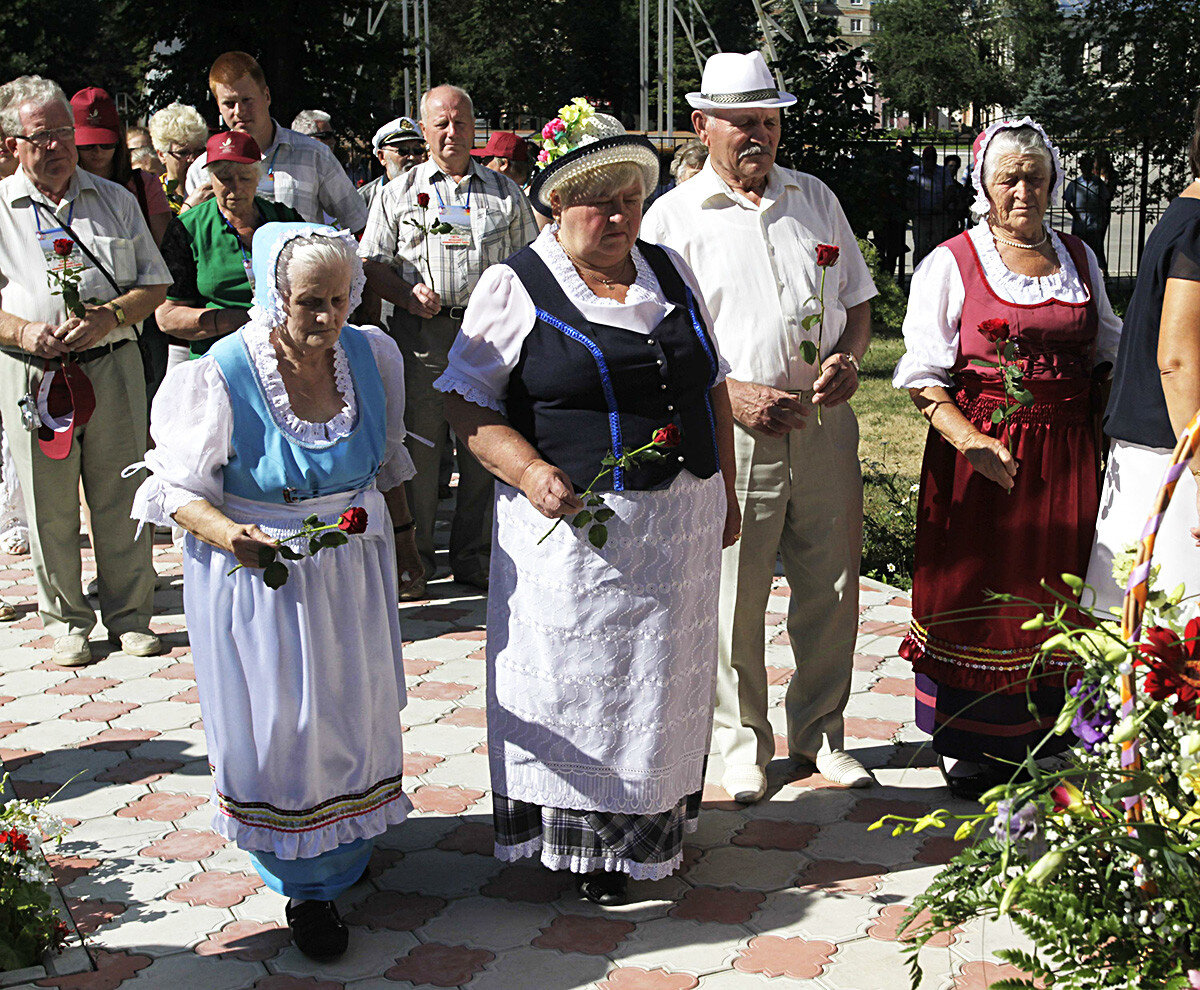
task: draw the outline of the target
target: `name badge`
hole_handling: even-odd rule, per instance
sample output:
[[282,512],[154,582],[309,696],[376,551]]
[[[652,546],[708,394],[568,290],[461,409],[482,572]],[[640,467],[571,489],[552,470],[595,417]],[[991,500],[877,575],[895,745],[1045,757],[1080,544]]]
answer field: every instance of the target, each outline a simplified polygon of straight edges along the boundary
[[441,235],[441,242],[444,247],[470,247],[472,243],[472,236],[470,232],[460,231]]
[[[37,232],[37,236],[40,248],[46,260],[47,271],[68,272],[81,272],[91,266],[77,245],[71,242],[62,228]],[[71,249],[65,256],[58,253],[55,248],[56,242],[64,240],[71,245]]]
[[461,205],[444,205],[439,207],[438,214],[438,220],[458,228],[465,228],[468,232],[471,227],[471,216],[469,208]]

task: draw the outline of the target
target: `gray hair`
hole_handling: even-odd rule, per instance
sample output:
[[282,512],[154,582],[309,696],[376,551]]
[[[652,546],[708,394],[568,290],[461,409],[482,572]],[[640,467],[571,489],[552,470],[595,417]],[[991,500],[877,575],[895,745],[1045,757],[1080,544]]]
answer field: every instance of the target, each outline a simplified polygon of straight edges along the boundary
[[254,170],[257,178],[261,179],[266,167],[263,162],[243,163],[220,159],[212,162],[206,162],[204,168],[212,175],[216,175],[221,182],[225,183],[230,175],[236,170],[250,168]]
[[163,152],[169,151],[172,143],[186,146],[203,145],[208,137],[208,127],[200,113],[192,106],[174,102],[152,115],[148,123],[152,142],[156,151]]
[[463,99],[467,102],[472,117],[474,117],[474,110],[473,101],[468,92],[464,88],[449,84],[442,84],[431,88],[421,95],[419,103],[419,117],[424,118],[426,114],[428,98],[430,94],[436,89],[446,89]]
[[993,136],[988,144],[982,165],[981,177],[985,192],[989,184],[997,161],[1003,155],[1016,155],[1033,157],[1042,161],[1050,177],[1050,190],[1054,189],[1056,177],[1052,153],[1041,135],[1035,128],[1027,126],[1016,128],[1005,128],[1000,130]]
[[677,148],[674,154],[670,167],[670,173],[673,179],[679,182],[679,174],[684,168],[698,171],[703,167],[708,157],[708,149],[699,139],[692,139]]
[[615,195],[636,182],[644,199],[647,193],[644,170],[635,163],[626,161],[583,172],[565,179],[552,191],[552,195],[557,195],[561,208],[567,208],[592,199],[605,199]]
[[344,268],[353,281],[354,267],[357,257],[353,248],[341,237],[335,237],[319,233],[292,238],[284,246],[277,260],[276,275],[277,288],[286,297],[290,295],[291,279],[301,272],[305,272]]
[[321,110],[313,109],[300,111],[291,123],[290,128],[300,133],[311,136],[319,131],[317,124],[322,123],[331,124],[331,115]]
[[0,106],[0,127],[6,135],[15,135],[21,133],[23,126],[20,119],[20,111],[22,107],[30,105],[38,107],[58,102],[73,119],[72,109],[62,89],[54,81],[35,75],[27,75],[16,78],[4,86],[5,93]]

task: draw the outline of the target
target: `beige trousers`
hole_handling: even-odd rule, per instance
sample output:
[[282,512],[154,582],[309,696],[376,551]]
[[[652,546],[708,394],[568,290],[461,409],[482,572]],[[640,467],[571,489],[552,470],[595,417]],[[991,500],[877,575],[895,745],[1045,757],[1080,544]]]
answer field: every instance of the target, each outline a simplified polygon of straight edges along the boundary
[[130,516],[134,495],[144,475],[121,478],[122,469],[144,458],[147,438],[146,392],[138,344],[131,341],[116,351],[82,365],[96,394],[96,409],[89,422],[76,432],[68,457],[55,461],[42,453],[35,434],[23,428],[18,403],[41,374],[42,361],[31,358],[32,366],[22,359],[0,353],[0,416],[11,446],[29,517],[30,546],[38,592],[39,611],[47,633],[55,637],[71,634],[90,634],[97,617],[83,595],[79,491],[81,480],[91,515],[91,537],[96,560],[100,614],[110,637],[129,631],[147,631],[152,613],[155,576],[152,561],[153,526],[135,540],[137,524]]
[[811,415],[805,428],[781,438],[764,437],[735,423],[737,490],[742,512],[742,539],[723,552],[719,610],[719,663],[714,738],[726,766],[767,765],[776,751],[767,715],[767,683],[765,667],[765,615],[778,555],[791,590],[787,627],[795,668],[785,699],[788,752],[806,759],[843,746],[843,711],[849,696],[853,650],[857,632],[862,525],[862,484],[857,452],[859,427],[849,404],[823,410],[821,427]]

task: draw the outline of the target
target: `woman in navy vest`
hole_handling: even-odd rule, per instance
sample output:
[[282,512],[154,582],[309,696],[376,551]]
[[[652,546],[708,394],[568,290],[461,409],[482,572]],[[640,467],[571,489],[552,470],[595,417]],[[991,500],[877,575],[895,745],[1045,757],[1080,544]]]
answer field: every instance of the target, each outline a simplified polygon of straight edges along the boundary
[[[422,574],[402,483],[414,473],[405,447],[403,362],[395,343],[376,328],[345,326],[346,315],[358,304],[364,280],[352,236],[317,224],[269,223],[255,231],[253,246],[255,301],[248,323],[200,358],[172,369],[153,406],[152,432],[156,445],[146,458],[153,475],[139,489],[133,515],[147,522],[186,528],[184,602],[214,783],[214,829],[247,851],[269,888],[290,897],[286,912],[297,946],[313,959],[334,959],[346,949],[348,936],[332,900],[364,876],[374,837],[405,818],[412,806],[403,792],[401,728],[397,714],[405,700],[396,594]],[[288,563],[288,581],[276,590],[266,585],[258,556],[313,515],[327,525],[355,506],[366,510],[366,529],[343,545]]]
[[[498,478],[488,609],[488,737],[494,800],[495,854],[506,861],[539,854],[545,866],[575,872],[581,894],[604,905],[625,900],[627,878],[655,880],[670,875],[681,861],[683,834],[696,826],[714,702],[719,551],[737,538],[741,520],[733,493],[732,421],[720,359],[692,272],[673,251],[636,241],[644,197],[658,182],[658,160],[648,140],[627,136],[617,120],[589,110],[557,144],[570,149],[538,173],[531,193],[555,218],[530,247],[486,271],[471,300],[445,374],[438,381],[454,431]],[[607,520],[607,541],[598,549],[581,526],[559,525],[540,543],[555,521],[582,510],[580,495],[599,472],[606,454],[637,449],[669,423],[681,430],[682,442],[660,461],[607,475],[598,486],[615,517]]]

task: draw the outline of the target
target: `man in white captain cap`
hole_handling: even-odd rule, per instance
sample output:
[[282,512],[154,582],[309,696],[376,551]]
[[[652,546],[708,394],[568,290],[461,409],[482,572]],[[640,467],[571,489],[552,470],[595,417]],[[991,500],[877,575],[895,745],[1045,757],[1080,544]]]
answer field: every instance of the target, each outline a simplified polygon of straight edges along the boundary
[[[768,716],[763,619],[778,554],[791,590],[787,628],[796,667],[785,698],[788,756],[842,786],[869,786],[874,779],[844,748],[843,710],[848,699],[857,622],[862,523],[862,484],[857,454],[858,426],[848,401],[858,387],[858,366],[870,340],[869,300],[877,294],[849,223],[832,191],[815,177],[776,166],[782,111],[797,99],[779,90],[760,52],[714,54],[706,63],[700,92],[688,94],[694,128],[710,153],[702,172],[655,202],[643,221],[642,237],[678,250],[695,272],[712,316],[721,352],[733,366],[727,383],[736,421],[737,486],[743,515],[743,538],[724,552],[721,581],[718,692],[714,737],[724,762],[723,786],[739,803],[757,802],[766,792],[765,767],[776,751]],[[817,245],[836,245],[841,258],[825,272],[823,327],[817,321],[822,270],[817,263]]]

